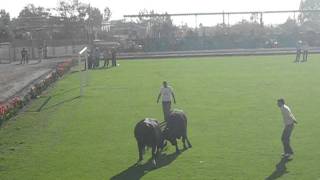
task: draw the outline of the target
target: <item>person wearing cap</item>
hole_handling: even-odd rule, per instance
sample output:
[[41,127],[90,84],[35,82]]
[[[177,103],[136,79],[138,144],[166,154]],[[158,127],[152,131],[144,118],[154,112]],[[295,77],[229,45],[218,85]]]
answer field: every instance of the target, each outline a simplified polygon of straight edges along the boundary
[[160,92],[157,99],[157,103],[159,103],[160,98],[162,95],[162,105],[164,117],[164,119],[166,122],[171,109],[171,100],[173,99],[175,105],[176,103],[176,101],[174,93],[172,87],[168,85],[167,81],[163,81],[163,85],[160,90]]
[[277,100],[278,107],[280,108],[282,114],[284,126],[281,139],[282,141],[284,151],[283,156],[289,158],[290,156],[294,154],[292,149],[290,145],[290,137],[292,133],[294,126],[294,124],[297,124],[296,118],[295,118],[290,109],[285,103],[284,98],[283,100],[282,98]]

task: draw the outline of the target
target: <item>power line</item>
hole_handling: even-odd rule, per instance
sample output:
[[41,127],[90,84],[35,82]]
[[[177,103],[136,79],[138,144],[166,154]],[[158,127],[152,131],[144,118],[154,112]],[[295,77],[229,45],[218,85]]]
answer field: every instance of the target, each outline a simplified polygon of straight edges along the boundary
[[253,11],[227,12],[222,12],[196,13],[176,13],[170,14],[166,13],[162,14],[157,13],[153,14],[142,14],[128,15],[124,15],[124,18],[130,18],[149,17],[154,17],[173,16],[198,16],[217,15],[232,15],[251,14],[269,14],[288,13],[320,13],[320,9],[318,10],[291,10],[273,11]]

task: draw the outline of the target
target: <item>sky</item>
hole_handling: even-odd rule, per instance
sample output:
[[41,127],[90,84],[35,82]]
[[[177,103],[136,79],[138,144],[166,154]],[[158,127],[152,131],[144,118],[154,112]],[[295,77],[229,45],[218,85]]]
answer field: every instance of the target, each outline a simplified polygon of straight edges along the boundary
[[[154,10],[158,13],[185,13],[206,12],[239,11],[253,11],[276,10],[295,10],[299,8],[300,0],[155,0],[83,0],[78,1],[85,3],[90,3],[92,6],[97,7],[102,11],[105,7],[109,7],[112,11],[112,15],[111,19],[122,19],[124,14],[137,14],[141,9]],[[0,0],[0,9],[4,9],[10,13],[11,17],[16,17],[23,8],[26,5],[30,3],[47,8],[52,8],[57,7],[59,0]],[[218,16],[200,16],[196,18],[194,17],[173,18],[174,24],[181,25],[186,23],[190,26],[195,26],[195,24],[199,25],[201,23],[204,25],[214,25],[222,22],[222,17]],[[279,24],[284,22],[289,16],[293,18],[294,14],[286,14],[284,15],[274,14],[272,15],[265,15],[264,18],[265,24]],[[232,24],[239,21],[244,18],[249,20],[250,16],[248,15],[242,15],[238,16],[232,16],[225,19]]]

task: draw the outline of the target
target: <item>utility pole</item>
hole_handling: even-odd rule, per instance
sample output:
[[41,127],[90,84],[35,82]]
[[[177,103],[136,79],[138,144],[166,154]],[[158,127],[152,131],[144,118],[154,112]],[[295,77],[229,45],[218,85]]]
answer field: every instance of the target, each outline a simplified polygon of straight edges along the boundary
[[260,25],[263,26],[264,26],[263,17],[263,13],[261,11],[260,16]]
[[88,25],[87,30],[88,28],[87,32],[88,30],[88,44],[91,45],[92,45],[93,41],[92,37],[93,31],[93,29],[91,21],[91,6],[89,3],[88,10]]
[[222,14],[223,18],[223,25],[225,25],[225,15],[224,10]]

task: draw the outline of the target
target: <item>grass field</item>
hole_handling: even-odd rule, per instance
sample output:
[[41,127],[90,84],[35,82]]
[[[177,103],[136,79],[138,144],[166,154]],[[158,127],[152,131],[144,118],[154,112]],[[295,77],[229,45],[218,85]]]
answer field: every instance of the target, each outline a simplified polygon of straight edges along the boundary
[[[320,133],[319,91],[320,64],[319,55],[312,55],[308,63],[292,64],[293,56],[224,57],[130,61],[120,61],[120,66],[116,68],[92,71],[89,72],[89,84],[85,89],[85,97],[76,98],[79,94],[79,73],[73,73],[68,75],[40,98],[35,101],[23,112],[3,125],[0,131],[0,180],[11,180],[91,179],[134,180],[140,179],[161,180],[212,180],[217,179],[230,180],[235,179],[252,180],[280,178],[290,180],[320,180],[320,145],[319,141]],[[148,162],[150,151],[145,156],[144,165],[137,167],[132,166],[138,158],[137,148],[133,133],[136,122],[145,117],[152,117],[162,120],[161,104],[156,104],[156,99],[162,80],[168,80],[173,87],[177,98],[177,104],[173,107],[183,109],[189,117],[189,138],[194,147],[178,155],[174,154],[175,148],[171,145],[160,157],[159,168],[151,169]],[[280,111],[275,103],[278,97],[284,97],[299,122],[293,131],[292,144],[295,154],[293,160],[286,162],[281,161],[282,146],[280,140],[283,125]],[[52,98],[40,109],[48,97]]]

